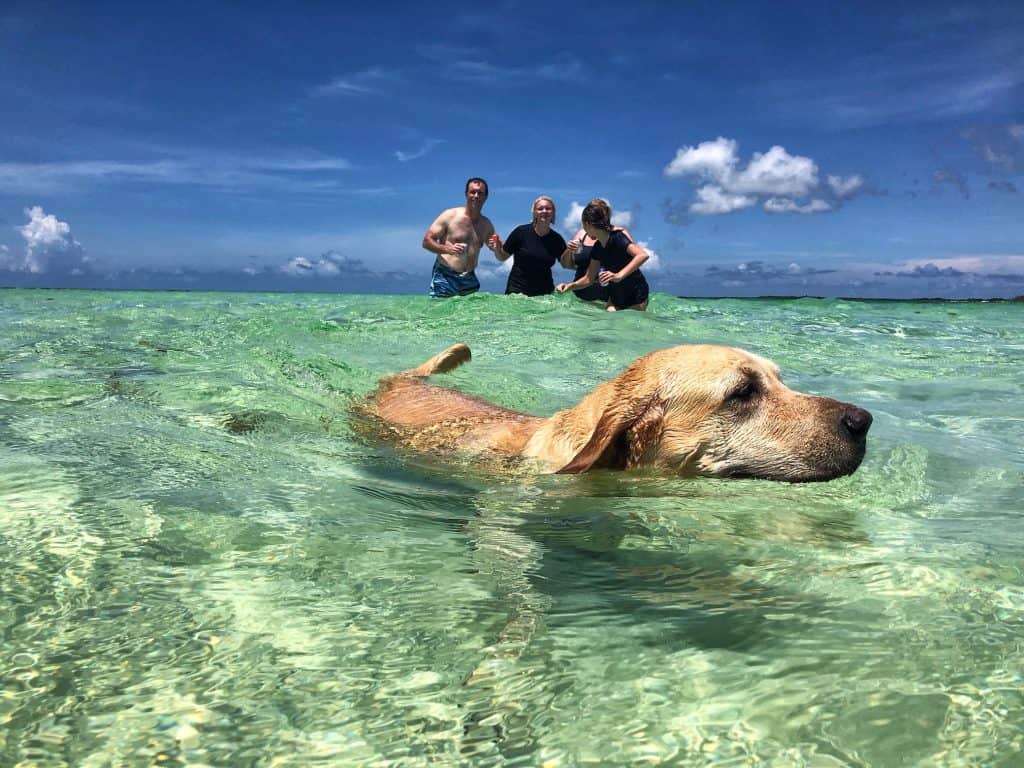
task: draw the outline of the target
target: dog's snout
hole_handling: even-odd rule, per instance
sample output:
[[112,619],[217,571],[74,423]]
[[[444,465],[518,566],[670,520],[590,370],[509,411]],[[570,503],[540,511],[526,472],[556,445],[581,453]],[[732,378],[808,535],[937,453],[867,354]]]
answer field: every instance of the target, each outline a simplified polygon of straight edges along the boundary
[[873,419],[872,415],[867,410],[854,406],[849,406],[843,409],[840,417],[840,421],[843,426],[853,437],[858,438],[862,437],[866,434],[872,423]]

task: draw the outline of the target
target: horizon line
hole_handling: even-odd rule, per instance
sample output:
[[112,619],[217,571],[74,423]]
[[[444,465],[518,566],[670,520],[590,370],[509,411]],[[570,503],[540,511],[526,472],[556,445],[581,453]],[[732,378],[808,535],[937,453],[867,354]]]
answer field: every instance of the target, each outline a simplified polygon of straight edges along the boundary
[[[0,290],[112,292],[197,293],[248,293],[340,295],[395,296],[423,296],[429,298],[426,293],[355,292],[350,291],[305,289],[300,290],[264,289],[198,288],[108,287],[104,288],[0,285]],[[679,295],[665,294],[679,300],[747,300],[760,301],[775,300],[792,301],[804,299],[867,302],[898,302],[1005,303],[1024,302],[1024,295],[1009,297],[918,297],[914,298],[904,297],[830,296],[808,294],[739,296],[735,295]],[[504,296],[505,294],[479,290],[480,295]]]

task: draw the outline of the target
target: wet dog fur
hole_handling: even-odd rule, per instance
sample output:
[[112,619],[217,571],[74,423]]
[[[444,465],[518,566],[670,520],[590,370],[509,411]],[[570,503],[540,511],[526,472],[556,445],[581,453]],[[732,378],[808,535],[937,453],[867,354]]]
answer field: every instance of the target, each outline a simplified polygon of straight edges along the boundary
[[794,482],[824,481],[853,473],[862,462],[872,415],[864,409],[834,399],[795,392],[782,383],[777,365],[764,358],[738,348],[704,345],[687,345],[651,352],[587,394],[579,404],[546,418],[516,412],[459,391],[426,382],[427,377],[452,370],[472,358],[468,345],[456,344],[415,368],[383,378],[378,389],[361,408],[385,426],[389,437],[405,448],[440,456],[447,454],[469,455],[496,461],[523,460],[546,472],[577,473],[600,468],[617,470],[649,467],[683,476],[745,477]]

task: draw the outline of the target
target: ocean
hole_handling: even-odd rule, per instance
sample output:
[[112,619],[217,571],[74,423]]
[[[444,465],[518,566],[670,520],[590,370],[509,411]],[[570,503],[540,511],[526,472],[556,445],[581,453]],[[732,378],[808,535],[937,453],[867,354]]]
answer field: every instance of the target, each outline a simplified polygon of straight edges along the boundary
[[[531,298],[479,294],[445,302],[410,296],[3,290],[0,304],[0,765],[91,766],[607,765],[1018,766],[1024,729],[1024,303],[652,298],[650,312],[607,313],[566,296]],[[473,361],[439,380],[511,408],[542,416],[563,408],[646,352],[687,342],[737,345],[775,360],[790,387],[862,405],[874,414],[866,458],[855,475],[818,484],[678,478],[650,471],[572,476],[501,473],[444,457],[408,455],[357,437],[348,410],[386,374],[410,367],[459,340],[472,346]]]

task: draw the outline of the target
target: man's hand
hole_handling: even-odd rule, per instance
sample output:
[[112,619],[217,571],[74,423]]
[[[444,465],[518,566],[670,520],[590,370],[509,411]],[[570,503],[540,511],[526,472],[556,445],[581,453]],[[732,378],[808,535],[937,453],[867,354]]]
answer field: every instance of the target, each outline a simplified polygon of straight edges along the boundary
[[496,233],[491,235],[488,239],[486,244],[491,251],[497,254],[500,250],[502,248],[503,244],[499,236]]
[[571,283],[561,283],[555,286],[555,291],[561,294],[566,292],[571,289]]
[[443,244],[442,246],[446,254],[459,256],[464,255],[467,250],[467,245],[463,243],[449,243],[451,242]]

